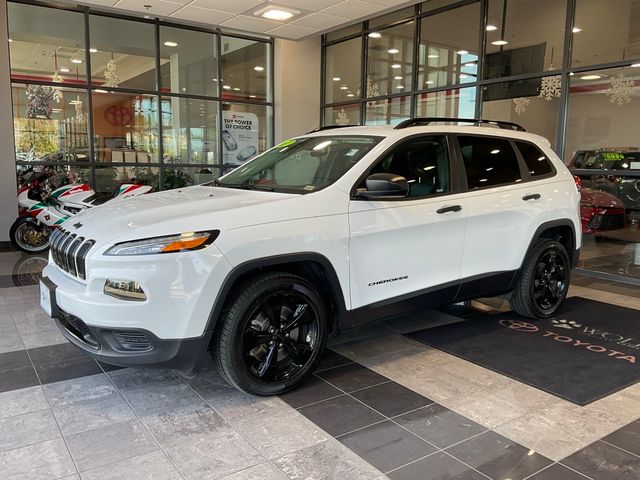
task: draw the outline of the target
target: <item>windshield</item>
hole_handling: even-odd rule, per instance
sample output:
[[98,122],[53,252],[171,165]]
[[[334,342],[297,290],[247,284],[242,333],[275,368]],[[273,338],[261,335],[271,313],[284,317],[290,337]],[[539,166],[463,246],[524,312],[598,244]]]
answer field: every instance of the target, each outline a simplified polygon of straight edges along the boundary
[[322,136],[308,138],[292,139],[284,142],[226,175],[213,184],[218,186],[236,188],[256,189],[289,193],[310,193],[321,189],[331,184],[341,177],[380,141],[383,137],[365,136]]

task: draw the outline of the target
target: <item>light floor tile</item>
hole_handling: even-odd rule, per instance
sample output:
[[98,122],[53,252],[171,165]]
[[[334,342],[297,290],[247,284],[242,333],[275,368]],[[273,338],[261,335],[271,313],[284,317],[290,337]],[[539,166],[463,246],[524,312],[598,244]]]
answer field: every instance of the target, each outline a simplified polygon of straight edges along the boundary
[[49,407],[41,386],[32,387],[9,391],[0,393],[0,418],[10,417],[44,409],[48,409]]
[[134,457],[94,469],[82,472],[82,480],[119,480],[131,478],[137,480],[179,480],[182,478],[175,467],[164,453],[160,451],[155,451],[149,453]]
[[509,402],[494,394],[483,392],[476,392],[469,396],[448,399],[443,405],[464,416],[488,428],[494,428],[524,415],[528,413],[528,411]]
[[11,417],[0,419],[0,451],[4,451],[51,440],[60,437],[60,432],[50,409],[46,409]]
[[94,375],[62,381],[44,385],[43,389],[53,407],[71,404],[77,402],[90,401],[111,395],[117,390],[105,374],[101,374]]
[[270,463],[263,463],[240,471],[224,477],[223,480],[287,480],[287,477]]
[[3,480],[47,480],[56,479],[77,473],[63,439],[57,439],[0,453],[0,470]]

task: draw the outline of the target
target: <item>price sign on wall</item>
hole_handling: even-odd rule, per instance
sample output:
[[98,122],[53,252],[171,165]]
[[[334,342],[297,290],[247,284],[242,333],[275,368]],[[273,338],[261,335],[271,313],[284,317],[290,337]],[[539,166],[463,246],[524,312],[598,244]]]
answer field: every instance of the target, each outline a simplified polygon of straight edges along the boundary
[[259,124],[258,117],[252,113],[224,111],[223,114],[222,139],[223,143],[223,162],[226,164],[239,164],[244,162],[255,156],[258,152],[259,138]]

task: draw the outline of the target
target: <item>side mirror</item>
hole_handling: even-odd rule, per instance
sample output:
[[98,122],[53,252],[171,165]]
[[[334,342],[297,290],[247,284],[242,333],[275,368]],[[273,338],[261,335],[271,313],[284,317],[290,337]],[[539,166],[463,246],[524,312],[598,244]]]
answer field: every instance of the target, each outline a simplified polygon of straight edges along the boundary
[[357,190],[357,196],[367,198],[378,199],[404,197],[408,195],[409,191],[409,186],[407,181],[403,176],[387,173],[378,173],[369,176],[365,182],[366,188]]

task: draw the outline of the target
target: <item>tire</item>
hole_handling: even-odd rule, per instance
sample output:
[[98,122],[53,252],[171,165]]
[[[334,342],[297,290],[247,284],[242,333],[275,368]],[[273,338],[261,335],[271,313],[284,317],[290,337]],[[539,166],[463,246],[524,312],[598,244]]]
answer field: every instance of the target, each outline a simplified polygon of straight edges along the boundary
[[553,315],[564,301],[568,290],[570,279],[570,259],[565,247],[558,241],[542,238],[537,240],[531,252],[526,258],[516,287],[509,299],[512,309],[521,315],[532,318],[547,318]]
[[[301,277],[287,273],[267,273],[252,280],[237,291],[233,297],[228,301],[212,344],[212,355],[219,372],[230,384],[247,393],[262,396],[281,394],[298,386],[310,376],[319,362],[326,345],[329,327],[328,308],[312,284]],[[297,319],[299,326],[287,329]]]
[[[49,238],[51,231],[48,226],[40,223],[30,217],[19,217],[12,225],[9,232],[10,240],[14,247],[22,251],[29,253],[40,253],[45,251],[50,247]],[[35,242],[25,237],[25,234],[47,235],[39,242]]]

